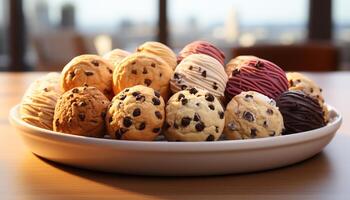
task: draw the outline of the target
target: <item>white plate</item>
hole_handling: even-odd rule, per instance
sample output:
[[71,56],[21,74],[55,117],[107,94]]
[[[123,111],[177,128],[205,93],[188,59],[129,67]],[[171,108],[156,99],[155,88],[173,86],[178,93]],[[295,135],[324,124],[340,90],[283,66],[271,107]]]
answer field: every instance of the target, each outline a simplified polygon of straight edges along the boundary
[[22,137],[27,145],[33,153],[49,160],[77,167],[110,172],[146,175],[167,175],[174,176],[181,175],[185,176],[192,175],[213,175],[250,172],[264,170],[285,166],[302,161],[313,156],[321,151],[332,139],[341,124],[342,118],[340,114],[333,108],[329,107],[332,120],[327,126],[314,130],[290,135],[256,139],[207,142],[168,142],[164,141],[152,142],[127,141],[92,138],[64,134],[39,128],[26,123],[19,118],[18,105],[11,109],[9,117],[11,123]]

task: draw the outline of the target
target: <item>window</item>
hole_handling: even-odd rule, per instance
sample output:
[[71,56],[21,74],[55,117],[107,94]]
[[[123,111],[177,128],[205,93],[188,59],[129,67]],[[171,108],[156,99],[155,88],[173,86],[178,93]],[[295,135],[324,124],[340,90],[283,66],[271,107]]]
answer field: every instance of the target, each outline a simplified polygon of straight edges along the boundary
[[208,0],[170,0],[168,9],[170,22],[170,41],[173,46],[180,48],[190,41],[197,39],[204,39],[212,42],[224,48],[228,48],[234,45],[249,46],[260,43],[276,43],[289,44],[303,41],[306,37],[307,33],[308,0],[295,0],[291,1],[269,0],[222,0],[218,1]]
[[333,38],[338,45],[340,46],[341,50],[341,68],[344,69],[350,69],[350,12],[348,11],[350,6],[350,1],[344,0],[333,0],[332,8],[333,18]]
[[137,45],[147,40],[155,40],[157,32],[158,0],[130,0],[126,1],[104,0],[100,1],[92,0],[57,0],[53,1],[45,0],[25,0],[24,5],[29,41],[29,50],[27,54],[27,58],[33,65],[46,66],[62,66],[75,56],[84,53],[104,53],[112,48],[121,48],[132,51],[136,48]]
[[6,17],[5,0],[0,0],[0,70],[6,66],[7,64],[7,56],[6,39],[6,25],[7,27]]

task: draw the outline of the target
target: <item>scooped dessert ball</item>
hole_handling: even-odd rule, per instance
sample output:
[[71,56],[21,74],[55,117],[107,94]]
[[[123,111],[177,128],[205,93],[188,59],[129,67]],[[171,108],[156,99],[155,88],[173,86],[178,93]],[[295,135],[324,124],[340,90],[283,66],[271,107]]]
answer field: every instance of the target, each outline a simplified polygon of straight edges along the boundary
[[97,88],[84,86],[85,87],[77,87],[70,90],[64,93],[58,100],[55,109],[53,124],[53,130],[59,132],[76,135],[94,137],[103,137],[105,134],[105,119],[107,108],[110,102],[105,95],[100,92]]
[[52,72],[34,81],[29,87],[26,91],[22,99],[20,107],[20,111],[21,119],[26,122],[35,126],[46,129],[51,130],[53,129],[52,122],[53,124],[53,117],[56,103],[58,99],[62,93],[59,83],[60,79],[60,74],[58,73]]
[[67,91],[71,89],[76,87],[89,86],[95,87],[101,91],[105,95],[110,99],[114,96],[112,89],[112,80],[113,66],[106,60],[99,56],[95,55],[81,55],[72,59],[63,69],[61,75],[61,86],[63,91]]
[[323,115],[326,123],[327,122],[329,121],[329,112],[325,103],[322,93],[322,89],[312,80],[306,76],[300,73],[296,72],[290,72],[288,73],[287,74],[287,78],[289,82],[289,90],[292,91],[301,91],[313,98],[315,98],[323,109]]
[[178,55],[178,63],[179,63],[185,58],[193,54],[205,54],[214,58],[219,62],[220,62],[223,67],[225,63],[225,56],[223,52],[215,46],[212,44],[206,41],[193,41],[195,42],[190,43],[183,48]]
[[137,85],[129,88],[126,88],[113,98],[112,102],[106,117],[106,124],[109,135],[113,138],[123,140],[131,140],[152,141],[161,133],[163,124],[165,118],[164,107],[164,101],[159,92],[154,90],[151,88],[141,85]]
[[277,106],[278,106],[283,116],[284,122],[285,130],[282,134],[290,134],[307,131],[319,128],[325,126],[325,122],[323,117],[323,113],[322,109],[317,100],[307,95],[301,91],[286,91],[276,99]]
[[284,126],[283,122],[283,118],[279,110],[276,106],[275,101],[264,95],[257,92],[251,91],[243,92],[233,97],[227,106],[225,113],[225,119],[226,117],[224,133],[227,139],[247,139],[256,138],[271,137],[281,135]]
[[166,126],[165,137],[170,141],[214,141],[219,139],[222,133],[225,121],[224,116],[224,109],[216,97],[208,91],[196,88],[192,88],[178,92],[169,99],[166,108],[166,119],[165,128]]
[[153,88],[155,90],[159,91],[161,95],[164,99],[168,99],[169,95],[169,81],[173,73],[172,68],[162,59],[158,57],[151,54],[141,53],[136,53],[127,57],[120,62],[113,74],[113,89],[115,94],[117,94],[126,88],[138,85],[142,85]]
[[180,63],[175,70],[174,74],[170,81],[170,86],[173,93],[180,91],[185,89],[194,87],[202,89],[207,90],[220,100],[224,97],[224,93],[227,80],[227,76],[222,65],[215,59],[207,55],[203,54],[193,54],[183,59]]
[[274,99],[284,92],[288,90],[288,81],[285,72],[279,67],[273,63],[269,61],[262,59],[256,58],[247,63],[240,65],[233,69],[232,74],[229,78],[226,86],[225,95],[228,102],[235,96],[239,94],[244,91],[255,91]]
[[177,59],[176,55],[170,48],[163,44],[159,42],[149,41],[150,42],[146,42],[138,47],[137,50],[137,52],[148,53],[159,57],[165,61],[173,70],[176,68],[177,64]]

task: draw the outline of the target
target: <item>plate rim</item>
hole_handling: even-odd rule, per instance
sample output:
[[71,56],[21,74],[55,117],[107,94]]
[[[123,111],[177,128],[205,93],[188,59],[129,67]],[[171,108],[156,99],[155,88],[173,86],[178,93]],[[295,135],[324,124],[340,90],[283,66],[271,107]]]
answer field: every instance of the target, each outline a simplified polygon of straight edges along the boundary
[[335,119],[327,124],[326,126],[312,130],[295,134],[271,137],[242,140],[235,140],[191,142],[179,142],[157,141],[137,141],[117,140],[101,138],[95,138],[61,133],[34,126],[20,119],[19,114],[20,103],[11,108],[9,115],[9,120],[12,126],[21,130],[21,134],[25,134],[31,137],[35,137],[48,140],[51,142],[62,142],[81,146],[91,144],[95,146],[101,146],[124,151],[138,151],[177,152],[175,153],[184,152],[233,151],[238,151],[250,149],[251,150],[255,149],[272,148],[299,143],[308,142],[315,139],[325,137],[331,134],[335,134],[342,122],[343,117],[340,112],[330,105],[327,105],[331,113],[335,113]]

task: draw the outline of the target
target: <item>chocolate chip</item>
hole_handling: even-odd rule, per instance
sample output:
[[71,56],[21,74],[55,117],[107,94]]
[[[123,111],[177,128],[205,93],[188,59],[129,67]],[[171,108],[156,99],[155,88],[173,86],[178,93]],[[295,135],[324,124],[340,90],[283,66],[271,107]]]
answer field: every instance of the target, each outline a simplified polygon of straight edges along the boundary
[[218,86],[217,85],[213,85],[213,89],[216,90],[218,89]]
[[239,74],[240,72],[240,70],[238,69],[234,69],[232,72],[232,76],[235,76]]
[[111,75],[113,72],[109,67],[108,70]]
[[152,131],[155,133],[159,133],[161,130],[161,128],[154,128]]
[[207,137],[206,141],[214,141],[215,139],[215,137],[211,134]]
[[124,94],[120,95],[119,98],[120,100],[124,100],[126,97],[126,95]]
[[290,86],[294,86],[294,84],[293,80],[290,80],[289,82]]
[[106,116],[106,112],[102,111],[104,112],[101,112],[101,117],[104,119]]
[[322,88],[319,88],[319,91],[322,92],[323,91]]
[[185,95],[181,93],[177,96],[179,97],[177,98],[179,102],[182,98],[185,98]]
[[217,125],[215,128],[216,133],[219,133],[219,127]]
[[75,95],[71,94],[70,93],[69,98],[73,98],[74,96]]
[[81,121],[84,121],[85,119],[85,114],[83,113],[79,113],[78,116]]
[[145,79],[144,82],[146,85],[146,86],[150,86],[152,82],[150,79]]
[[125,92],[129,92],[129,90],[131,89],[127,88],[123,91]]
[[181,101],[182,105],[186,105],[188,103],[188,99],[185,98],[181,99]]
[[222,119],[224,118],[224,112],[223,111],[219,111],[218,114],[219,114],[219,118]]
[[214,105],[210,104],[208,106],[211,110],[215,110],[215,109]]
[[273,115],[273,110],[272,109],[268,109],[266,110],[267,114],[272,115]]
[[121,139],[124,133],[125,133],[129,130],[125,128],[121,128],[119,129],[115,132],[115,135],[116,139]]
[[190,123],[191,122],[191,118],[189,117],[183,117],[181,120],[181,124],[183,127],[187,127]]
[[156,105],[160,105],[161,103],[159,99],[155,97],[153,97],[152,100],[153,104]]
[[96,60],[92,60],[91,62],[94,66],[98,67],[99,66],[99,62]]
[[70,77],[73,78],[75,76],[75,72],[74,71],[70,71],[72,72],[69,72]]
[[228,122],[227,128],[228,126],[229,130],[234,131],[236,130],[236,126],[234,122],[230,122],[229,124]]
[[48,88],[45,87],[43,90],[44,92],[48,92],[49,91]]
[[174,128],[177,129],[180,127],[175,123],[174,124]]
[[260,61],[257,61],[254,66],[254,67],[258,68],[262,68],[264,65],[264,63]]
[[162,73],[159,73],[159,77],[162,77]]
[[310,92],[313,93],[314,91],[314,89],[312,88],[310,88]]
[[133,115],[135,117],[136,117],[140,115],[141,115],[141,109],[140,108],[136,108],[135,110],[134,108]]
[[145,122],[141,122],[138,128],[138,130],[144,130],[146,126],[146,123]]
[[205,126],[203,122],[200,122],[196,124],[195,127],[197,131],[201,131],[204,130]]
[[189,88],[189,93],[191,94],[195,94],[199,91],[195,88],[191,88],[190,90]]
[[263,124],[263,125],[266,129],[268,126],[267,121],[264,121]]
[[110,124],[113,120],[113,118],[111,117],[109,117],[109,122]]
[[155,90],[154,93],[155,96],[159,98],[160,98],[160,92],[159,92]]
[[151,66],[155,68],[156,66],[156,64],[155,63],[151,63]]
[[196,103],[196,106],[200,106],[200,103]]
[[253,114],[252,113],[248,111],[244,111],[243,116],[244,119],[250,122],[253,122],[255,120]]
[[86,102],[82,101],[83,102],[79,102],[78,105],[79,106],[86,106],[88,104]]
[[191,64],[189,67],[189,70],[192,70],[193,68],[193,66]]
[[74,93],[79,93],[79,89],[77,88],[75,88],[71,91]]
[[206,70],[205,70],[200,74],[205,78],[207,75]]
[[84,83],[83,87],[84,85],[84,89],[85,91],[87,86],[88,88],[88,84],[86,83],[85,83]]
[[141,94],[139,93],[141,92],[136,91],[131,94],[135,97]]
[[249,98],[253,99],[253,95],[248,94],[246,95],[245,96],[246,99],[251,99]]
[[184,90],[188,87],[186,85],[182,85],[181,88],[183,90]]
[[251,128],[251,133],[250,134],[252,138],[255,138],[257,135],[256,136],[257,130],[256,128]]
[[166,130],[172,126],[167,122],[165,122],[164,127]]
[[146,74],[148,73],[148,72],[146,68],[143,68],[143,72],[141,73]]
[[193,120],[196,121],[200,121],[200,119],[201,119],[199,114],[197,113],[195,113],[194,116]]
[[295,80],[299,83],[301,83],[301,80],[299,79]]
[[209,93],[206,93],[205,95],[205,99],[210,102],[213,102],[215,99],[213,95]]
[[133,69],[131,72],[131,73],[136,75],[137,74],[137,70]]
[[173,77],[175,78],[173,79],[179,79],[180,77],[178,73],[174,73]]
[[158,119],[162,119],[162,115],[161,112],[157,111],[155,111],[155,115]]
[[91,76],[95,73],[87,71],[85,72],[84,72],[86,76]]
[[126,127],[130,127],[132,124],[132,118],[127,116],[127,118],[126,116],[123,120],[123,125]]
[[270,134],[268,135],[271,136],[275,136],[276,134],[276,132],[274,131]]
[[136,97],[136,101],[144,102],[145,100],[145,96],[143,95],[139,95],[137,96]]
[[136,61],[134,61],[130,64],[135,65],[136,63]]

